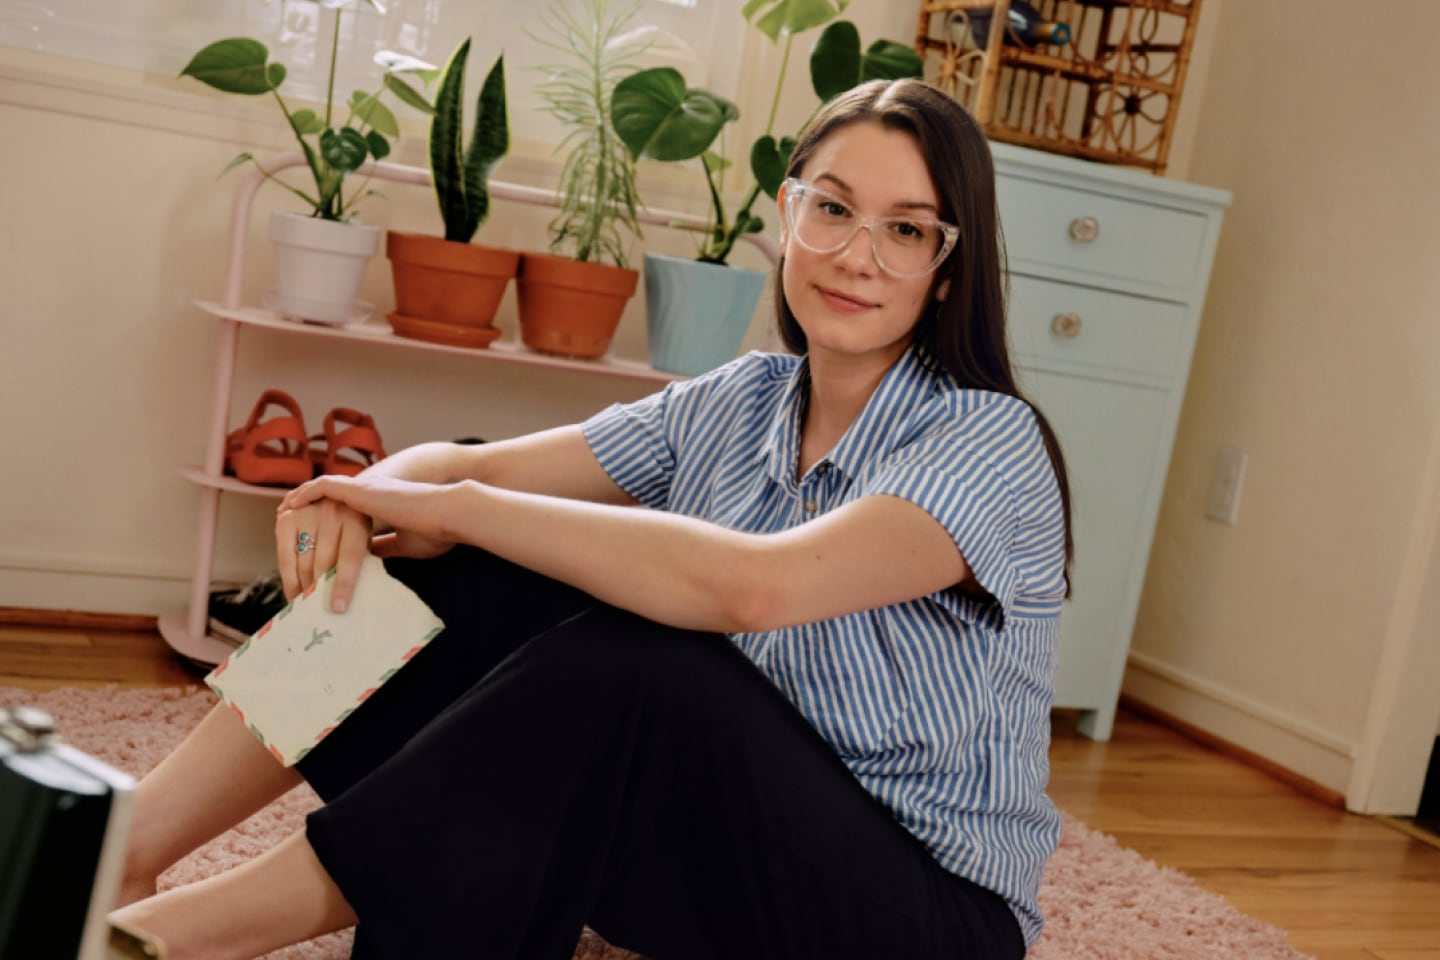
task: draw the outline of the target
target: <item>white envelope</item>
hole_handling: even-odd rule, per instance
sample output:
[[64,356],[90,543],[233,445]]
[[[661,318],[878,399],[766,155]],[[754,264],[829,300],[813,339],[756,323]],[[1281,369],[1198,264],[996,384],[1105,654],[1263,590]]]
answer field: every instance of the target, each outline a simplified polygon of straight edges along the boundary
[[414,592],[387,573],[379,557],[366,557],[348,611],[336,614],[331,608],[335,571],[331,568],[308,592],[298,597],[213,670],[204,680],[284,766],[292,766],[436,636],[445,625]]

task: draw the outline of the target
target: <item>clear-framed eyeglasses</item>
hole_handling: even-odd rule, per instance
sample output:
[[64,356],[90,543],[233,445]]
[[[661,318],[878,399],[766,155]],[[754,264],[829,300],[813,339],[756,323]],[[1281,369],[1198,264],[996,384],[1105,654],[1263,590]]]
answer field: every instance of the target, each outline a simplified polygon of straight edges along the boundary
[[868,228],[873,255],[878,265],[893,276],[904,278],[917,277],[933,271],[953,249],[959,235],[959,227],[925,216],[862,217],[849,202],[828,191],[796,178],[787,178],[784,183],[784,207],[789,230],[802,246],[815,253],[831,253],[846,247],[862,228]]

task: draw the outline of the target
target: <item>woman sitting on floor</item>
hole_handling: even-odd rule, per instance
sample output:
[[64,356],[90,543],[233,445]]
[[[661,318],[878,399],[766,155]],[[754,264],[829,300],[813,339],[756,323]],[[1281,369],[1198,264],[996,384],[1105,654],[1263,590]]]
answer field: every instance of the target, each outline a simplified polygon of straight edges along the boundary
[[[172,960],[244,958],[356,924],[355,958],[569,958],[584,924],[612,943],[660,960],[787,958],[1021,958],[1041,931],[1036,891],[1060,821],[1045,792],[1058,614],[1067,591],[1068,503],[1062,458],[1046,420],[1018,394],[1007,351],[993,165],[982,132],[958,104],[920,81],[874,81],[829,102],[800,136],[783,186],[776,312],[790,355],[754,354],[577,425],[487,445],[421,444],[350,477],[321,477],[287,494],[276,523],[285,593],[292,597],[336,565],[336,601],[350,596],[364,554],[372,550],[446,622],[446,630],[293,769],[281,767],[226,709],[219,708],[138,787],[125,891],[114,921],[164,940]],[[325,801],[299,833],[237,870],[155,896],[156,877],[170,864],[305,778]]]

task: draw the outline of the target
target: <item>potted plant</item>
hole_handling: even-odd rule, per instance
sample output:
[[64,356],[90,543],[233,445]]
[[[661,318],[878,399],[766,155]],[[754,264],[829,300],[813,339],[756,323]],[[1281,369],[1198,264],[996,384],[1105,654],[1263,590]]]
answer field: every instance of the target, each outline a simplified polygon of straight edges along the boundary
[[598,357],[605,353],[626,304],[638,285],[638,271],[630,268],[626,252],[627,234],[638,237],[634,162],[612,129],[610,117],[611,92],[639,46],[621,33],[634,14],[634,7],[612,15],[610,0],[563,0],[548,9],[549,38],[535,37],[536,41],[567,56],[567,62],[542,68],[549,78],[536,87],[549,112],[572,129],[558,149],[568,150],[560,177],[561,210],[549,225],[551,254],[523,253],[516,287],[522,341],[534,350],[577,357]]
[[[339,46],[342,0],[315,0],[323,7],[335,9],[329,77],[323,116],[310,109],[291,110],[279,92],[288,72],[283,64],[270,62],[268,47],[252,38],[227,38],[200,49],[181,72],[222,92],[253,96],[273,95],[302,151],[314,186],[298,188],[270,174],[251,153],[240,153],[225,169],[253,162],[263,174],[306,202],[311,210],[307,215],[278,210],[269,221],[269,236],[276,245],[276,290],[273,307],[286,316],[326,323],[343,323],[351,320],[356,293],[368,260],[378,249],[380,228],[354,223],[356,203],[367,194],[368,176],[354,188],[348,178],[370,160],[381,160],[390,153],[390,141],[399,137],[397,118],[379,99],[386,89],[405,102],[425,111],[431,109],[424,97],[397,74],[434,69],[417,60],[383,51],[375,60],[387,69],[381,87],[373,92],[356,91],[345,104],[335,104],[334,78]],[[363,0],[380,13],[384,8],[375,0]]]
[[503,55],[495,60],[478,95],[468,147],[464,142],[463,101],[466,65],[471,42],[468,37],[455,49],[445,67],[434,101],[429,133],[429,152],[432,181],[444,225],[444,237],[389,230],[386,241],[396,296],[396,311],[387,318],[399,335],[430,341],[484,348],[500,333],[491,323],[510,278],[516,275],[519,253],[471,243],[489,212],[488,178],[509,147]]
[[753,0],[744,7],[745,16],[774,43],[785,36],[785,49],[765,131],[750,148],[750,166],[753,180],[733,218],[727,217],[721,176],[730,163],[710,149],[725,126],[740,116],[733,104],[705,90],[689,88],[681,74],[672,68],[654,68],[633,74],[616,85],[611,107],[615,129],[634,158],[676,162],[699,157],[710,193],[709,221],[693,260],[646,253],[645,258],[648,345],[651,364],[661,370],[696,375],[735,358],[765,282],[765,274],[727,266],[728,257],[740,236],[762,230],[764,221],[751,210],[762,192],[775,201],[795,142],[792,137],[774,138],[774,126],[795,34],[829,23],[810,53],[811,84],[821,104],[864,80],[922,76],[923,62],[913,49],[883,38],[862,51],[858,29],[850,21],[832,20],[845,5],[800,3],[789,0]]

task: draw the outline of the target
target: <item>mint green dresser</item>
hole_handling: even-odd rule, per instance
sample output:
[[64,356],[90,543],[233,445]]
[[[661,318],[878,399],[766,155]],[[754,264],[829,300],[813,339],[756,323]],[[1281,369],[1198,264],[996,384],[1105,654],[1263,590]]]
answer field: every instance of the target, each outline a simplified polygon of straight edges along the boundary
[[1109,737],[1222,218],[1230,194],[1125,169],[995,143],[999,200],[1009,262],[1011,346],[1024,392],[1041,407],[1057,431],[1070,471],[1075,549],[1072,596],[1062,616],[1055,706],[1080,709],[1080,731],[1099,740]]

